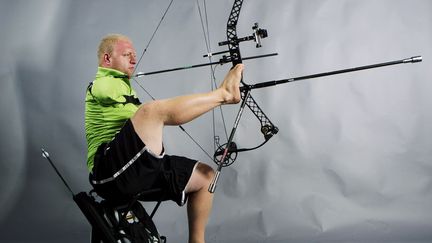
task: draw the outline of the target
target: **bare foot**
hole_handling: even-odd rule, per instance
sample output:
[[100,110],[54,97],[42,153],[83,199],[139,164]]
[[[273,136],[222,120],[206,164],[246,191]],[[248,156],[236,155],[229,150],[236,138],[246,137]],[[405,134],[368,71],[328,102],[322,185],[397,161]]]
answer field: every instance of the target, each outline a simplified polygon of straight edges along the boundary
[[243,64],[237,64],[236,66],[229,71],[220,87],[223,96],[224,104],[234,104],[239,102],[241,98],[240,95],[240,91],[239,87],[242,74],[242,73],[244,66]]

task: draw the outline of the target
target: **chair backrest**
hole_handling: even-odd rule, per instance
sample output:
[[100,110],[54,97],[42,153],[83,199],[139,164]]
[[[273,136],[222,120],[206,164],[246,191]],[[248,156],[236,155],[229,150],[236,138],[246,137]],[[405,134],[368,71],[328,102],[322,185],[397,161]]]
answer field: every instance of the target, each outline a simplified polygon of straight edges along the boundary
[[93,229],[93,233],[96,231],[103,242],[112,243],[117,243],[116,237],[113,235],[112,230],[109,226],[105,219],[103,218],[101,210],[98,203],[95,199],[84,192],[81,192],[73,196],[73,199],[81,210],[91,225]]

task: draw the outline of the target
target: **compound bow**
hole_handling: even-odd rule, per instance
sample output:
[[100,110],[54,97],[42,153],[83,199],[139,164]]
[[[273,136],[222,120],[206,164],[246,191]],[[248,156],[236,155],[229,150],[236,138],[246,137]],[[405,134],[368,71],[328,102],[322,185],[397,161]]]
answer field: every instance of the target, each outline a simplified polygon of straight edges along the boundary
[[[233,126],[230,133],[227,143],[220,145],[217,137],[215,135],[215,143],[217,147],[212,160],[218,165],[215,175],[209,188],[209,192],[214,193],[222,168],[233,164],[237,157],[237,153],[256,149],[264,145],[273,135],[277,134],[279,130],[268,118],[250,94],[252,89],[263,88],[280,84],[302,80],[368,69],[398,64],[422,62],[422,56],[414,56],[414,57],[388,62],[346,69],[291,78],[286,79],[269,81],[250,85],[245,83],[241,78],[242,87],[240,87],[242,101]],[[144,73],[136,73],[135,77],[160,73],[187,69],[217,64],[222,64],[231,62],[233,66],[242,63],[244,60],[278,55],[275,53],[242,58],[240,51],[239,42],[255,40],[257,48],[261,47],[261,39],[267,38],[267,31],[258,27],[258,22],[253,25],[253,34],[249,36],[238,38],[237,33],[237,23],[239,18],[243,0],[234,0],[233,5],[227,23],[227,41],[219,42],[219,46],[228,45],[228,51],[209,53],[203,57],[209,57],[220,54],[229,53],[229,56],[223,56],[219,61],[200,64]],[[260,144],[251,148],[237,148],[237,144],[233,141],[235,133],[245,106],[249,108],[261,124],[261,131],[264,137],[264,141]],[[169,5],[139,60],[137,65],[146,51],[152,39],[170,6],[173,0],[172,0]],[[180,127],[192,140],[199,147],[211,158],[210,156],[182,126]],[[153,97],[137,82],[142,89],[153,99]]]

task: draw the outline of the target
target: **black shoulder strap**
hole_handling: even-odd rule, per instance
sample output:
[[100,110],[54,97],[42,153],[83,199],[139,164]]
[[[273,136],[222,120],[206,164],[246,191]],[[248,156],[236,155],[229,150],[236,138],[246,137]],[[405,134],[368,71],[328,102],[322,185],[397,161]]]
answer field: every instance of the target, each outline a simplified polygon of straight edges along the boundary
[[[119,104],[125,104],[123,105],[130,103],[137,105],[141,105],[142,104],[138,98],[132,95],[128,96],[129,95],[123,95],[124,99],[125,97],[125,102],[115,102]],[[92,90],[93,82],[94,81],[90,82],[87,88],[87,90],[96,102],[98,102],[94,95],[93,96]]]
[[122,103],[124,104],[131,103],[137,105],[141,105],[141,104],[140,100],[136,97],[132,95],[128,96],[127,95],[123,95],[123,96],[126,100],[126,101]]
[[91,90],[93,85],[93,81],[91,81],[87,87],[86,91],[90,93],[90,94],[93,98],[93,100],[97,102],[96,98],[95,97],[92,92],[92,90]]

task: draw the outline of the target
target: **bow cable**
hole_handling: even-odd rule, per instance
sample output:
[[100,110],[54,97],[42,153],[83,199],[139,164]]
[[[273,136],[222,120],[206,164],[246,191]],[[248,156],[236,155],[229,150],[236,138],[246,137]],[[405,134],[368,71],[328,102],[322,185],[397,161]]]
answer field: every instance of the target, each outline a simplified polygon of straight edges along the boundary
[[[198,0],[195,1],[197,5],[202,29],[204,41],[206,45],[206,50],[208,54],[206,56],[208,57],[209,63],[212,63],[212,55],[209,54],[212,53],[211,46],[211,40],[210,35],[208,18],[206,0],[203,0],[204,9],[205,23],[204,22],[201,7]],[[212,120],[213,136],[213,140],[214,154],[220,145],[219,144],[219,136],[216,135],[215,111],[213,108],[212,113]],[[210,65],[211,75],[210,73],[211,78],[210,82],[211,90],[217,89],[218,87],[216,83],[215,70],[217,66]],[[228,139],[228,135],[227,128],[222,107],[218,106],[219,109],[226,139]]]
[[[141,54],[139,59],[135,66],[135,69],[132,78],[138,85],[152,100],[156,100],[156,98],[150,94],[150,92],[143,87],[135,78],[135,73],[139,64],[143,58],[147,51],[152,41],[155,36],[165,17],[173,2],[173,0],[171,0],[168,6],[164,12],[158,24],[153,32],[151,37],[149,41]],[[213,157],[192,137],[180,124],[178,127],[201,149],[207,156],[212,161],[214,161]]]

